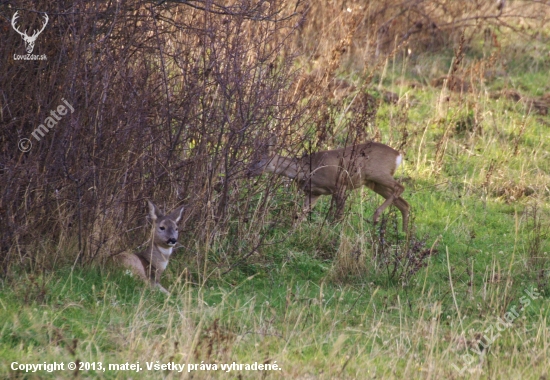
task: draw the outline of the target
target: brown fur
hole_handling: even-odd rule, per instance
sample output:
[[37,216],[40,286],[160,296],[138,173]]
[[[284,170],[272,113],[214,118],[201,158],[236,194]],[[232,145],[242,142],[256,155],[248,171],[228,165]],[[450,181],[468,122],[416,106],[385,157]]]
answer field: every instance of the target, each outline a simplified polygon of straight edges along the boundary
[[166,268],[174,247],[177,241],[178,235],[177,223],[180,221],[183,209],[183,205],[171,213],[165,216],[159,210],[152,202],[148,201],[149,211],[149,215],[153,225],[152,240],[146,249],[136,253],[125,252],[115,256],[115,260],[121,265],[129,269],[136,275],[145,281],[156,287],[165,294],[170,294],[159,282],[161,275]]
[[405,188],[392,177],[402,159],[402,155],[397,151],[386,145],[374,142],[366,143],[339,149],[319,152],[299,158],[285,157],[274,154],[267,154],[249,166],[248,176],[258,176],[265,171],[295,179],[306,194],[304,209],[309,211],[321,195],[331,195],[339,210],[343,210],[343,195],[345,191],[365,186],[387,199],[374,213],[373,222],[377,223],[379,217],[386,207],[393,203],[401,211],[403,219],[403,229],[407,229],[409,209],[408,203],[400,196]]

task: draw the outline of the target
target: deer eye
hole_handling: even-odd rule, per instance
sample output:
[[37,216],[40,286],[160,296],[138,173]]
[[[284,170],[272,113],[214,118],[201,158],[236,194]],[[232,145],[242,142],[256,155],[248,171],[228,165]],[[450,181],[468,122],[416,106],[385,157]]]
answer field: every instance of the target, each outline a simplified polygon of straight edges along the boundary
[[162,226],[161,225],[160,230],[164,231],[166,229],[164,228],[166,227]]

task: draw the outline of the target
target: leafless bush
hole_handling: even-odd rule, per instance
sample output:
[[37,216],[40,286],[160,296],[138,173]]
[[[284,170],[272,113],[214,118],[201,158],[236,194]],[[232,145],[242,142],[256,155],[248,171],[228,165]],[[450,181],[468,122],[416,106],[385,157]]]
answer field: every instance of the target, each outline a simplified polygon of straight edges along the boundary
[[[389,224],[392,218],[383,218],[376,236],[373,240],[373,244],[376,266],[379,270],[385,273],[390,281],[398,281],[404,286],[408,285],[413,276],[421,269],[427,265],[430,257],[438,254],[437,246],[438,239],[433,243],[431,247],[426,246],[428,237],[420,238],[416,237],[413,230],[409,231],[406,239],[400,239],[396,225],[393,229]],[[412,220],[410,225],[413,225]]]
[[[248,1],[237,2],[224,13],[211,9],[203,10],[172,2],[124,1],[115,3],[76,1],[59,2],[55,9],[46,1],[2,3],[0,29],[11,30],[9,21],[16,9],[21,9],[19,22],[32,24],[42,10],[48,11],[50,23],[38,40],[35,54],[47,54],[46,61],[14,61],[13,54],[22,51],[22,39],[15,33],[10,33],[1,48],[0,94],[2,131],[0,217],[3,227],[0,233],[1,264],[5,273],[10,263],[28,264],[40,260],[36,246],[43,244],[48,255],[73,241],[77,246],[73,257],[84,263],[141,243],[145,235],[135,230],[144,225],[144,199],[154,199],[169,208],[185,202],[186,227],[181,241],[190,252],[203,253],[221,236],[234,243],[226,247],[226,257],[239,256],[258,247],[265,224],[252,221],[266,219],[271,183],[251,189],[242,179],[246,162],[257,147],[271,133],[277,134],[282,144],[291,146],[307,117],[303,115],[307,108],[291,90],[296,74],[293,65],[293,51],[285,44],[302,16],[285,10],[280,2],[270,2],[269,9],[257,9]],[[31,137],[33,132],[62,101],[63,97],[76,111],[65,116],[38,141]],[[29,137],[33,145],[29,153],[18,151],[18,140]]]

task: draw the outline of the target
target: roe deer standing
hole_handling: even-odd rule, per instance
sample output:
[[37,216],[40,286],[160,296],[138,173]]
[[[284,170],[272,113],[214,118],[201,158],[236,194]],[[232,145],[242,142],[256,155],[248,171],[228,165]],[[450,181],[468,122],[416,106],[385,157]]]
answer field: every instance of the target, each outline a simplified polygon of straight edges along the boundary
[[178,233],[177,223],[180,221],[184,207],[182,206],[165,216],[152,202],[148,201],[149,215],[152,225],[152,240],[146,249],[136,253],[131,253],[125,252],[115,256],[115,260],[129,269],[143,280],[148,281],[154,286],[164,293],[169,295],[169,293],[159,282],[161,275],[166,268],[174,247],[177,243]]
[[247,172],[248,177],[257,176],[265,172],[269,172],[295,179],[306,195],[304,206],[304,212],[309,211],[321,195],[332,195],[337,208],[337,212],[342,210],[345,202],[344,194],[346,190],[365,186],[384,197],[386,201],[374,212],[373,221],[376,224],[381,214],[389,205],[393,204],[401,211],[403,222],[403,230],[407,230],[409,210],[409,204],[400,196],[405,188],[392,177],[403,159],[402,154],[387,145],[375,142],[369,142],[335,150],[322,151],[301,157],[286,157],[271,153],[265,154],[259,159],[251,163]]

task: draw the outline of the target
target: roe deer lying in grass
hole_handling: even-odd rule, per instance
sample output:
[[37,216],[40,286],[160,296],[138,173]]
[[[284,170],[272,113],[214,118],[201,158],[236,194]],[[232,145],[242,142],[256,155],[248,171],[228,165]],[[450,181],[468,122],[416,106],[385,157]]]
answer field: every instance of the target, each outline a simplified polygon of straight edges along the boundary
[[149,212],[149,216],[152,222],[152,240],[146,249],[137,253],[131,253],[125,252],[115,256],[115,260],[138,276],[145,281],[147,281],[164,293],[169,295],[169,293],[159,282],[161,274],[166,268],[174,247],[177,243],[178,233],[177,223],[180,221],[184,207],[182,206],[165,216],[152,202],[148,201]]
[[405,188],[392,177],[404,158],[399,152],[384,144],[373,142],[369,142],[335,150],[323,151],[304,156],[300,158],[280,156],[269,152],[250,164],[247,173],[248,177],[257,176],[265,172],[269,172],[295,179],[306,195],[304,206],[304,212],[309,211],[321,195],[332,195],[337,208],[337,212],[342,212],[345,200],[344,195],[346,190],[365,186],[384,197],[386,201],[374,212],[373,221],[376,224],[381,214],[390,204],[394,204],[401,212],[403,220],[403,229],[407,230],[409,210],[409,204],[400,196]]

